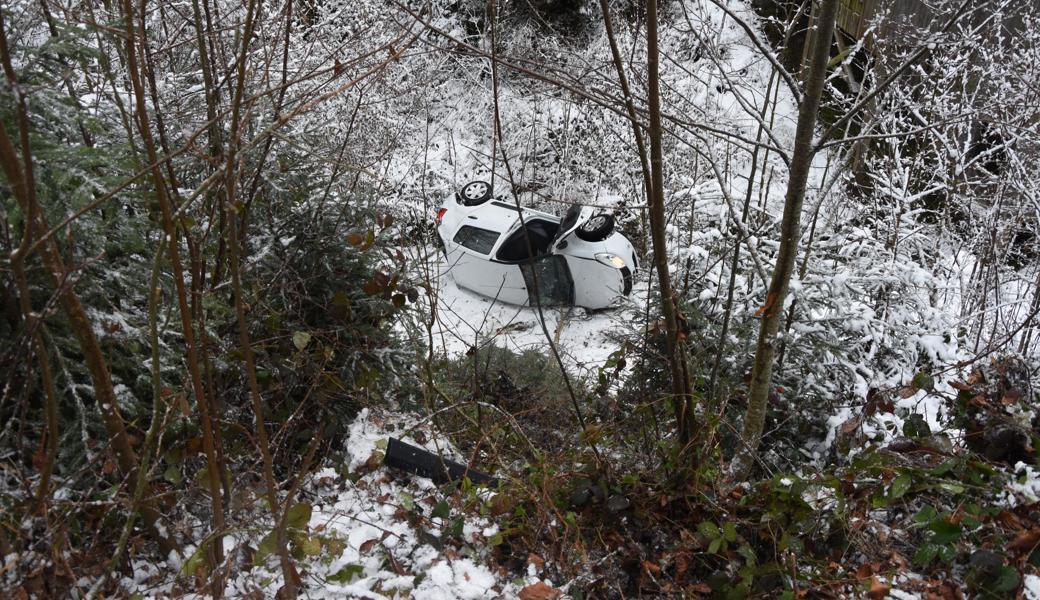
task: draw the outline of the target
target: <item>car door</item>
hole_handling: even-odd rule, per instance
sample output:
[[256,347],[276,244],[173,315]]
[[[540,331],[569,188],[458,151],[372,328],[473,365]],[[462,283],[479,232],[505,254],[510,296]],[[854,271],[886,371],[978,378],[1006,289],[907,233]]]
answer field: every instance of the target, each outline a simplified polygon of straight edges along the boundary
[[521,268],[527,289],[528,297],[528,303],[532,306],[540,305],[545,306],[569,305],[574,303],[574,286],[567,260],[564,256],[550,254],[537,257],[522,264]]
[[579,205],[571,205],[561,220],[560,225],[553,243],[552,250],[563,249],[570,243],[570,239],[574,238],[573,233],[584,221],[591,217],[594,211],[593,207],[586,207]]
[[459,286],[476,292],[488,297],[512,304],[526,304],[528,300],[528,293],[519,265],[500,262],[491,260],[491,253],[497,243],[501,233],[464,224],[457,232],[447,253],[448,271]]

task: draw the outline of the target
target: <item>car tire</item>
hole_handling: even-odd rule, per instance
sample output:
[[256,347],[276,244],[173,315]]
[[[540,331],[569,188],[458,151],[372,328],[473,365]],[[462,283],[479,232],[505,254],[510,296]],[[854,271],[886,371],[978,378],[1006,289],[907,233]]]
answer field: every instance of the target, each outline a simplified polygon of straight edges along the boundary
[[613,232],[614,226],[614,219],[613,215],[605,213],[600,213],[593,216],[576,229],[575,234],[579,239],[590,242],[598,242],[604,240]]
[[484,203],[492,197],[492,189],[489,182],[478,180],[470,182],[463,186],[457,194],[457,197],[460,203],[466,206],[476,206]]

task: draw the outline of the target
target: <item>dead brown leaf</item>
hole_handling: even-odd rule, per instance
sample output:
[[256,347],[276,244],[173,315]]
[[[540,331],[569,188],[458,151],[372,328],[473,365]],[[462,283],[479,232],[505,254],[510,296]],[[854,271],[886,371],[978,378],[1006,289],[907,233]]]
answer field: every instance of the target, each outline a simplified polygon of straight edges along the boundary
[[357,471],[362,474],[366,474],[377,470],[381,465],[385,454],[379,450],[375,450],[369,457],[361,468]]
[[1005,406],[1010,406],[1019,403],[1021,399],[1021,393],[1016,390],[1009,390],[1003,395],[1001,399],[1001,403]]
[[376,538],[373,538],[362,543],[359,547],[359,552],[361,555],[365,555],[369,553],[375,545],[379,543],[380,540]]
[[903,571],[909,569],[909,565],[905,557],[899,553],[893,551],[890,555],[889,559],[889,563],[897,570]]
[[513,502],[506,494],[498,494],[493,497],[490,503],[490,514],[494,517],[500,516],[513,510]]
[[659,575],[661,572],[661,567],[656,564],[652,562],[647,560],[642,560],[642,567],[649,573],[655,575]]
[[907,386],[899,389],[898,394],[901,398],[906,399],[913,397],[919,390],[916,388],[911,386]]
[[988,407],[988,403],[984,394],[979,394],[969,399],[969,404],[984,409]]
[[1035,548],[1040,541],[1040,528],[1034,528],[1019,533],[1012,541],[1008,543],[1006,547],[1008,551],[1015,552],[1025,552],[1030,551]]
[[540,581],[527,586],[520,590],[518,596],[520,600],[558,600],[562,595],[563,592],[554,588]]
[[1025,529],[1021,519],[1013,513],[1007,510],[1003,510],[993,518],[996,523],[998,523],[1007,528],[1018,530]]
[[840,427],[840,433],[843,435],[850,435],[856,431],[862,423],[862,419],[858,416],[854,416],[843,423]]
[[386,554],[391,567],[395,574],[399,576],[406,575],[407,573],[406,569],[404,569],[391,552],[387,551]]
[[867,400],[864,409],[864,414],[868,417],[878,413],[893,413],[895,410],[895,405],[888,394],[877,390],[876,388],[872,388],[867,395]]
[[929,584],[928,588],[925,590],[924,595],[925,600],[963,600],[963,594],[957,586],[949,582],[935,583],[934,582]]
[[874,600],[884,600],[888,595],[891,590],[891,585],[882,582],[876,577],[872,577],[870,587],[867,593],[868,597]]
[[871,564],[867,563],[864,563],[857,568],[856,573],[856,577],[859,579],[866,579],[872,576],[875,572]]

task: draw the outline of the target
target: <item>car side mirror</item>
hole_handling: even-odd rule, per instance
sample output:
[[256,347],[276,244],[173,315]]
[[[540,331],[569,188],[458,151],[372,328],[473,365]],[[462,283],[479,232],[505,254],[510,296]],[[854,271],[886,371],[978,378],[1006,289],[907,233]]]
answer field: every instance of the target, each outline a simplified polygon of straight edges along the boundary
[[565,249],[568,245],[568,241],[566,240],[562,240],[557,244],[555,248],[556,250],[560,250]]

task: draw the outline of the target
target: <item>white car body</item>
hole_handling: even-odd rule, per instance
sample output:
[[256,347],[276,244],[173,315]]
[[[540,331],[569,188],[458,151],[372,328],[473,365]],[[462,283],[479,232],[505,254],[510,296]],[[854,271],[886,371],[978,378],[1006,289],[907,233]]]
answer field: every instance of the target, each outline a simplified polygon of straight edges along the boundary
[[[633,246],[623,235],[612,231],[612,216],[609,232],[601,241],[588,241],[578,236],[578,228],[592,219],[607,222],[596,208],[573,206],[562,219],[551,214],[526,208],[519,212],[514,203],[490,197],[476,205],[466,205],[458,195],[447,200],[436,215],[437,231],[444,247],[449,272],[459,286],[498,301],[519,305],[550,305],[571,304],[591,309],[607,308],[630,293],[637,263]],[[521,228],[521,213],[523,222],[527,227],[527,236]]]

